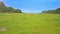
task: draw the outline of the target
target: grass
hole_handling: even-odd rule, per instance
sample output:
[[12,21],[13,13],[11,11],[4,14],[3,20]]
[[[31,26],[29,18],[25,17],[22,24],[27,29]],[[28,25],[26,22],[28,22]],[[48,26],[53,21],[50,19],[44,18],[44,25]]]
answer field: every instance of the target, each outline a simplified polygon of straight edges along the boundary
[[7,29],[8,30],[4,32],[0,31],[0,34],[60,34],[60,14],[21,14],[17,13],[19,14],[15,13],[8,13],[10,14],[6,13],[0,13],[0,27],[6,27]]

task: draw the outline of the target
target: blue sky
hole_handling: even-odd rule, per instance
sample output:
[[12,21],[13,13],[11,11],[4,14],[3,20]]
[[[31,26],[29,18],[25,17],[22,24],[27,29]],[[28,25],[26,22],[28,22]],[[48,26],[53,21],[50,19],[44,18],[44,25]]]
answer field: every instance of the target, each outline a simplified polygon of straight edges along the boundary
[[21,9],[23,12],[28,13],[39,13],[44,10],[49,10],[53,9],[53,10],[59,7],[60,7],[60,0],[2,0],[5,4],[7,6],[12,6],[10,7]]

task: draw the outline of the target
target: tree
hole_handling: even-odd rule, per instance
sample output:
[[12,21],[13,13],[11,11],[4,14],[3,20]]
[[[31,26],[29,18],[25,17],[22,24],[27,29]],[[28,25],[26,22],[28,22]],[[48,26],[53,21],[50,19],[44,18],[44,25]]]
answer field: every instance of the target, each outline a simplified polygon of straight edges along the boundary
[[22,11],[18,9],[17,10],[16,8],[15,13],[22,13]]
[[7,12],[13,13],[14,11],[15,10],[11,7],[8,7],[7,10]]

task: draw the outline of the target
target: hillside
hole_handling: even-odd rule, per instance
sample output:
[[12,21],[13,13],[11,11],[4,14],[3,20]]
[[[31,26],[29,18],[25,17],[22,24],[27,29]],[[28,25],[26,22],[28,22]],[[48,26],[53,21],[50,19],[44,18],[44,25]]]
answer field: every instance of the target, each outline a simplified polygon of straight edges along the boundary
[[[0,13],[0,27],[1,29],[3,26],[2,32],[0,28],[0,34],[60,34],[60,14],[26,14],[12,13],[7,14],[9,13]],[[3,29],[6,28],[5,30]]]
[[0,13],[21,13],[23,12],[19,9],[17,9],[10,7],[4,6],[6,5],[2,2],[0,2]]
[[54,10],[48,10],[42,11],[42,13],[49,14],[60,14],[60,7]]

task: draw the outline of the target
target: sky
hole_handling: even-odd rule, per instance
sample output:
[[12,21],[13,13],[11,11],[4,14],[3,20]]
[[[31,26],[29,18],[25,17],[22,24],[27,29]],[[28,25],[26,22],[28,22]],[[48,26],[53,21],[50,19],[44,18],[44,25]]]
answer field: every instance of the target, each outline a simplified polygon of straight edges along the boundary
[[15,8],[23,10],[22,11],[22,12],[29,13],[39,13],[44,10],[53,10],[59,7],[60,7],[60,0],[1,0],[0,1],[2,1],[6,4],[5,5],[9,7],[9,6]]

